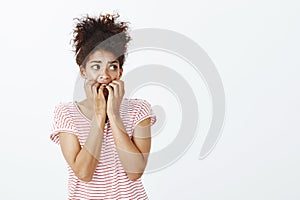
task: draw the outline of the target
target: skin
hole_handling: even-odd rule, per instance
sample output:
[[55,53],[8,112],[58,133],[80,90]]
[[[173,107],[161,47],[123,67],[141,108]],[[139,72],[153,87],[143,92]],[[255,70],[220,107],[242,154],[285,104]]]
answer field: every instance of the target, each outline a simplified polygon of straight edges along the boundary
[[[143,120],[135,127],[132,140],[128,135],[120,116],[119,111],[124,94],[124,82],[120,79],[122,75],[123,69],[120,69],[120,74],[116,76],[112,76],[107,69],[113,65],[120,66],[117,58],[110,52],[103,50],[98,50],[89,56],[85,67],[80,65],[80,70],[82,77],[86,79],[85,90],[87,98],[77,104],[82,113],[91,121],[91,128],[85,144],[81,147],[77,137],[71,133],[63,132],[59,134],[61,149],[65,159],[74,172],[77,177],[82,180],[87,182],[92,180],[93,174],[97,166],[102,146],[102,140],[106,114],[110,121],[114,140],[119,157],[129,179],[134,181],[142,176],[146,166],[151,145],[150,128],[150,118]],[[106,103],[103,84],[107,84],[108,98]]]

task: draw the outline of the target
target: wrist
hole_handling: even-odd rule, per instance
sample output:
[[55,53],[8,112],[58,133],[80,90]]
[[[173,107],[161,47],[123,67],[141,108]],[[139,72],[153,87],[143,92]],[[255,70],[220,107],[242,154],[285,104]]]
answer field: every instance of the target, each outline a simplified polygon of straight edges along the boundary
[[110,114],[109,113],[107,114],[109,119],[111,120],[109,121],[115,121],[120,119],[121,118],[119,114],[118,112],[118,114],[114,113]]
[[103,125],[103,127],[106,121],[106,115],[100,114],[95,114],[93,118],[93,120],[96,120],[98,124],[100,124],[102,128],[102,124]]

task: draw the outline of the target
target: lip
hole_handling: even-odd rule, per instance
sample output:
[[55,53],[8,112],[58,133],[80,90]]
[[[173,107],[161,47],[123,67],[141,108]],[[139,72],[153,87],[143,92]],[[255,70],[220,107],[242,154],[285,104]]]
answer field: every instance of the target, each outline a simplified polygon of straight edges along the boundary
[[97,82],[101,84],[99,85],[104,85],[102,84],[107,85],[111,82]]
[[100,83],[99,88],[102,84],[104,87],[108,86],[109,83]]
[[99,83],[100,85],[96,88],[99,89],[101,85],[104,85],[105,88],[109,83],[110,82],[102,82],[104,83]]
[[112,82],[97,82],[101,84],[99,85],[106,84],[107,85],[111,83]]

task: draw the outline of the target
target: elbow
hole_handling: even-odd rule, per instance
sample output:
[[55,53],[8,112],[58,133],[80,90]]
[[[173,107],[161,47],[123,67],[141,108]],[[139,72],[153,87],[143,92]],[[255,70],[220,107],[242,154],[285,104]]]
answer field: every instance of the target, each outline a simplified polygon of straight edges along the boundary
[[71,165],[71,167],[76,177],[80,180],[86,182],[90,182],[93,178],[94,171],[91,167],[87,166],[80,166],[73,164],[75,165]]
[[78,178],[79,179],[82,181],[86,182],[90,182],[92,180],[93,176],[91,173],[82,172],[78,172],[76,175]]
[[141,177],[143,173],[127,173],[128,178],[132,181],[136,181],[137,180]]
[[92,177],[86,176],[77,176],[79,180],[80,179],[82,181],[86,182],[90,182],[92,179]]
[[144,173],[145,167],[146,166],[143,162],[143,165],[138,165],[132,166],[132,169],[131,170],[127,169],[126,172],[128,177],[131,181],[135,181],[142,177],[143,173]]

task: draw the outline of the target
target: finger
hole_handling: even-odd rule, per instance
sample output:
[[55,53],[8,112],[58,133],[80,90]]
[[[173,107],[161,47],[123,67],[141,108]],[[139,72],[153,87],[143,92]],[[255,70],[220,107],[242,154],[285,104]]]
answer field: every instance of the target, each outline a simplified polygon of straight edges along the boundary
[[112,82],[118,85],[118,94],[119,96],[123,96],[125,92],[124,87],[124,81],[120,80],[117,81],[115,80]]
[[104,91],[103,91],[105,87],[104,85],[101,85],[98,90],[98,97],[104,97]]
[[114,95],[114,91],[111,85],[107,85],[106,87],[108,91],[108,99],[111,99]]
[[110,85],[113,89],[113,95],[115,96],[119,96],[119,88],[118,84],[112,82],[112,83],[109,84],[109,87]]
[[96,81],[94,81],[94,84],[93,82],[91,86],[95,86],[96,88],[97,90],[98,88],[100,84],[101,83],[99,83]]
[[92,86],[92,90],[94,98],[95,97],[97,97],[98,93],[98,88],[100,84],[97,82],[95,82]]
[[94,83],[92,86],[92,93],[95,100],[97,97],[97,87]]

